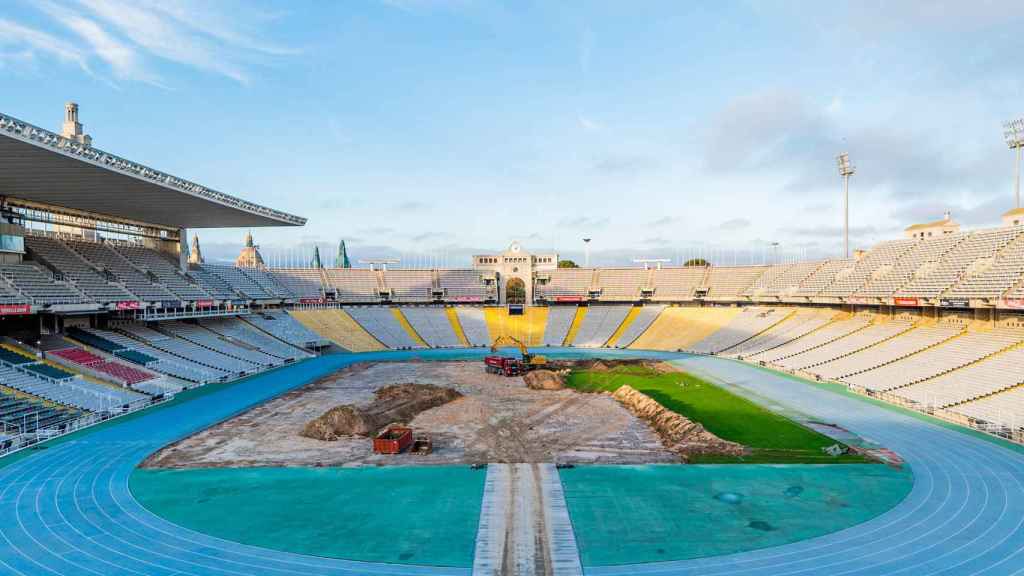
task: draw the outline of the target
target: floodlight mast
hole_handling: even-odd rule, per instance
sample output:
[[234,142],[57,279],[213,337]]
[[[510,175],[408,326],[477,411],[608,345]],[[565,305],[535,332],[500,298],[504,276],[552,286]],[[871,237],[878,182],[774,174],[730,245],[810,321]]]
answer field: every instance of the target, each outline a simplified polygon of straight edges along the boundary
[[844,253],[846,258],[850,258],[849,239],[849,191],[848,187],[849,181],[849,177],[855,173],[855,168],[850,164],[848,153],[844,152],[837,157],[837,163],[840,175],[843,179],[844,211]]
[[590,238],[582,238],[585,245],[585,267],[589,268],[590,264],[590,251],[589,246],[592,239]]
[[1015,173],[1014,178],[1015,208],[1021,208],[1020,193],[1020,169],[1022,148],[1024,148],[1024,119],[1018,119],[1004,123],[1004,137],[1009,148],[1015,152]]

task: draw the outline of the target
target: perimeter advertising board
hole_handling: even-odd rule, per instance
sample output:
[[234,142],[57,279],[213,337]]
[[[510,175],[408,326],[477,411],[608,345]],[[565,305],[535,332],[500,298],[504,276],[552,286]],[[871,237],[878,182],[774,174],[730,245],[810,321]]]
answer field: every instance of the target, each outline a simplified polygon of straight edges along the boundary
[[970,307],[970,301],[966,299],[944,298],[940,300],[940,306],[948,308],[966,308]]
[[27,304],[5,304],[0,306],[0,315],[26,315],[31,313],[31,305]]
[[584,298],[580,296],[558,296],[554,297],[554,302],[576,303],[583,302]]

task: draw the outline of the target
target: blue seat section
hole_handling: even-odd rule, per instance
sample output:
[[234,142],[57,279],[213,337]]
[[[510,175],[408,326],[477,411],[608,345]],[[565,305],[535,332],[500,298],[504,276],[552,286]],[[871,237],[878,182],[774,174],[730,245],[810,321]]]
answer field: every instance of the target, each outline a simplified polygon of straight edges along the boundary
[[119,357],[144,366],[158,361],[158,359],[138,351],[127,349],[114,351],[114,354]]
[[90,333],[76,327],[71,327],[67,329],[67,334],[71,337],[83,343],[109,353],[115,353],[120,350],[124,350],[124,346],[113,342],[105,338]]
[[36,361],[25,356],[4,348],[0,348],[0,359],[10,364],[19,365]]
[[28,370],[34,372],[42,376],[58,380],[70,379],[74,377],[74,374],[68,371],[44,364],[36,364],[25,367]]

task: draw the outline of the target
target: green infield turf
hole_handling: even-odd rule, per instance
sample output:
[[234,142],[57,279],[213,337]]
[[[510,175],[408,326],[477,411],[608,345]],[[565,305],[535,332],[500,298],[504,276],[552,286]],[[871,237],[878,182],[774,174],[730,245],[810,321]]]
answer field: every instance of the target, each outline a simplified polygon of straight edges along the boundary
[[486,472],[463,466],[412,467],[412,466],[369,468],[242,468],[163,470],[136,469],[130,478],[131,493],[145,507],[175,524],[217,537],[252,545],[302,554],[362,561],[460,567],[471,567]]
[[844,465],[727,465],[689,466],[665,465],[617,466],[580,466],[559,471],[584,567],[691,559],[741,552],[786,544],[835,532],[874,518],[898,504],[914,486],[911,471],[878,464]]
[[724,439],[740,443],[751,448],[751,454],[740,457],[707,455],[693,458],[694,463],[860,463],[869,461],[860,455],[850,454],[834,457],[824,454],[822,448],[839,443],[835,440],[686,372],[659,372],[646,366],[624,365],[606,371],[578,370],[571,372],[567,380],[568,387],[587,392],[614,391],[625,383],[649,396],[668,409],[700,423],[709,431]]

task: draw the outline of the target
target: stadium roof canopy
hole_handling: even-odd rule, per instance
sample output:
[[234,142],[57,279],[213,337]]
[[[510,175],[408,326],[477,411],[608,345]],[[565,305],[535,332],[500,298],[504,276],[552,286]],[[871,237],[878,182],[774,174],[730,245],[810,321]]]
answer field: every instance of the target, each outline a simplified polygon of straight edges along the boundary
[[0,113],[0,195],[139,222],[176,228],[206,228],[284,226],[300,226],[306,223],[304,218],[255,204],[122,158]]

